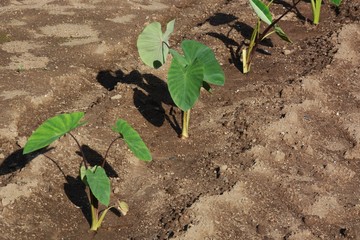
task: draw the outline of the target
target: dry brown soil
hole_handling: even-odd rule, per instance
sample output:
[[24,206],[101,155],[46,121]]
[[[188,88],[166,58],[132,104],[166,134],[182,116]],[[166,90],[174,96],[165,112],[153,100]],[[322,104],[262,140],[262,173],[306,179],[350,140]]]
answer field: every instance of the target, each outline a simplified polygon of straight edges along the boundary
[[[250,74],[242,75],[238,52],[247,43],[256,20],[247,0],[126,0],[0,0],[0,7],[0,239],[269,239],[360,239],[360,0],[345,0],[339,9],[323,4],[320,26],[313,27],[309,1],[304,1],[279,23],[294,42],[289,45],[273,35],[259,47]],[[204,92],[192,111],[189,140],[181,140],[178,136],[181,124],[181,112],[171,103],[166,84],[167,65],[155,71],[143,65],[136,50],[136,38],[147,23],[158,21],[164,24],[175,18],[176,26],[170,44],[177,48],[183,38],[199,40],[213,49],[225,72],[226,82],[224,87],[215,87],[212,95]],[[40,153],[22,156],[21,149],[33,130],[46,119],[60,113],[85,110],[88,124],[74,131],[88,157],[94,162],[98,161],[115,135],[110,129],[118,117],[125,119],[137,129],[153,153],[153,161],[147,164],[136,160],[121,141],[111,150],[107,168],[112,184],[112,200],[121,199],[129,203],[130,211],[125,217],[115,211],[108,214],[98,233],[89,232],[89,208],[83,186],[77,177],[81,158],[72,139],[66,136]],[[281,15],[292,1],[274,1],[272,8],[275,15]]]

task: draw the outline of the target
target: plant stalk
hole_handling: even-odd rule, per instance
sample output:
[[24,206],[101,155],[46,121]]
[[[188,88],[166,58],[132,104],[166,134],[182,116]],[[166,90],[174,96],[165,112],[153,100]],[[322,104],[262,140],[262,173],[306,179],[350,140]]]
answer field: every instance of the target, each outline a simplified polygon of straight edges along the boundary
[[106,159],[108,155],[109,151],[112,146],[118,139],[122,138],[121,134],[120,136],[114,139],[110,144],[107,150],[103,159],[103,161],[101,165],[101,166],[103,169],[106,162]]
[[91,220],[92,222],[90,230],[93,231],[98,231],[96,230],[100,227],[101,221],[99,224],[98,213],[98,201],[92,193],[89,187],[90,196],[89,197],[91,208]]
[[[288,13],[297,6],[297,4],[301,2],[301,0],[297,0],[299,1],[293,2],[293,5],[287,10],[278,18],[273,21],[263,32],[262,34],[256,36],[255,45],[254,43],[252,50],[251,48],[251,53],[249,50],[248,53],[248,60],[246,64],[248,66],[250,65],[251,61],[256,50],[259,44],[264,38],[271,29],[276,24]],[[254,30],[255,32],[255,29]]]
[[323,1],[319,0],[311,0],[311,4],[313,13],[313,24],[317,25],[318,23],[319,25],[320,18],[321,6],[321,2]]
[[82,148],[80,144],[73,134],[71,132],[67,133],[74,139],[81,153],[83,160],[84,165],[87,170],[88,167],[88,163],[85,157],[85,155]]
[[189,137],[188,132],[190,117],[190,109],[186,111],[183,111],[183,125],[181,137],[183,139],[185,139]]

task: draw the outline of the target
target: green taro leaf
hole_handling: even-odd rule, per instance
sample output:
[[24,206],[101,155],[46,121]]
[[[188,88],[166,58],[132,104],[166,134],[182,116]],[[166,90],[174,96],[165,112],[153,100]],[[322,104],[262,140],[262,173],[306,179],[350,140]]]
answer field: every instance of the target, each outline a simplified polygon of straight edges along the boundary
[[167,23],[167,25],[166,30],[163,36],[163,38],[168,40],[171,34],[174,30],[175,19]]
[[205,45],[193,40],[184,40],[181,45],[182,49],[184,53],[185,57],[189,63],[193,63],[196,60],[200,62],[203,66],[203,81],[206,81],[208,83],[221,86],[224,85],[225,78],[224,73],[220,65],[215,57],[214,52],[210,48]]
[[288,36],[286,34],[279,26],[275,25],[274,29],[275,29],[276,34],[282,39],[290,43],[292,43],[292,42]]
[[125,120],[119,119],[118,119],[115,125],[112,129],[121,135],[131,151],[132,151],[137,158],[144,161],[151,161],[152,159],[151,153],[136,130],[133,129]]
[[172,49],[169,50],[174,59],[176,59],[176,61],[183,67],[187,67],[185,66],[189,65],[189,63],[185,57],[180,54],[176,51]]
[[342,0],[330,0],[331,3],[337,6],[339,6],[340,5]]
[[108,206],[110,202],[110,181],[104,169],[100,166],[96,166],[94,171],[90,170],[92,169],[87,169],[85,175],[86,180],[89,186],[91,191],[96,198],[101,203],[106,206]]
[[169,44],[168,40],[171,33],[173,33],[175,20],[171,20],[167,25],[165,33],[162,32],[161,28],[161,24],[158,22],[154,22],[145,27],[141,34],[139,36],[137,42],[137,46],[140,57],[145,64],[153,68],[159,68],[165,63],[167,55],[169,51]]
[[38,150],[49,145],[53,142],[58,139],[62,136],[74,129],[85,124],[87,122],[80,122],[84,115],[84,112],[76,112],[72,113],[66,114],[61,114],[54,117],[50,118],[40,125],[33,133],[28,140],[24,148],[23,153],[24,154],[30,153],[34,151]]
[[184,65],[177,60],[177,58],[173,58],[170,68],[168,72],[168,88],[171,96],[174,102],[181,110],[186,111],[192,108],[198,98],[200,94],[200,89],[202,86],[204,74],[203,68],[203,64],[197,59],[188,65]]
[[87,180],[86,176],[85,178],[87,170],[89,170],[94,173],[97,167],[98,166],[94,166],[91,168],[86,169],[86,168],[83,164],[80,168],[79,174],[80,176],[80,178],[86,186],[90,186],[89,185],[87,181]]
[[272,16],[270,12],[269,7],[262,2],[263,1],[257,0],[249,0],[252,7],[257,15],[261,20],[269,25],[272,23]]

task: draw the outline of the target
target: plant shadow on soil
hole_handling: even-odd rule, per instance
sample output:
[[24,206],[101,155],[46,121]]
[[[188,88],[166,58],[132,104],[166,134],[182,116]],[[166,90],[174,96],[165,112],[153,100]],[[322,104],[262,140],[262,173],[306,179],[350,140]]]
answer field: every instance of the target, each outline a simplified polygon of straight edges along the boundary
[[[81,145],[82,151],[85,156],[84,156],[87,161],[91,166],[95,166],[96,165],[101,166],[104,159],[104,157],[99,153],[95,150],[94,150],[87,145]],[[105,161],[104,169],[108,177],[112,178],[113,177],[119,177],[119,176],[115,170],[109,165],[107,161]],[[80,151],[75,152],[80,156],[82,156]]]
[[[206,20],[213,26],[226,25],[230,28],[226,35],[222,33],[212,32],[208,32],[207,35],[218,39],[223,42],[223,43],[230,53],[229,63],[232,64],[241,72],[243,71],[243,64],[241,60],[241,55],[240,51],[241,51],[243,47],[248,45],[244,40],[250,41],[252,33],[254,29],[247,24],[239,21],[236,21],[237,17],[231,14],[217,13]],[[235,30],[245,39],[239,42],[229,37],[232,30]],[[273,47],[273,44],[270,38],[267,38],[260,42],[260,45],[267,47]],[[261,54],[270,55],[270,53],[265,50],[259,48],[255,50]]]
[[[134,93],[133,96],[133,101],[135,106],[146,120],[155,126],[159,127],[163,125],[165,120],[169,123],[176,133],[180,136],[181,130],[180,125],[176,118],[174,109],[175,105],[168,90],[167,85],[164,81],[152,74],[142,74],[136,70],[131,71],[129,74],[125,74],[122,70],[113,71],[109,70],[103,70],[98,73],[97,80],[101,85],[109,91],[115,90],[119,84],[133,84],[137,86],[133,88]],[[166,112],[162,104],[170,106],[169,114]]]
[[[306,22],[310,24],[312,24],[312,21],[305,17],[301,12],[298,7],[299,6],[295,6],[293,10],[291,11],[295,13],[297,18],[302,22],[304,23]],[[286,2],[287,1],[279,0],[274,0],[273,3],[273,4],[277,4],[282,5],[285,10],[291,8],[292,6],[293,5]],[[310,0],[303,0],[303,2],[305,2],[309,4],[311,4]]]
[[28,163],[39,155],[44,154],[55,148],[50,147],[52,148],[47,148],[39,150],[33,153],[24,155],[23,152],[23,148],[19,149],[15,151],[11,154],[1,163],[0,168],[0,176],[12,173],[25,167]]

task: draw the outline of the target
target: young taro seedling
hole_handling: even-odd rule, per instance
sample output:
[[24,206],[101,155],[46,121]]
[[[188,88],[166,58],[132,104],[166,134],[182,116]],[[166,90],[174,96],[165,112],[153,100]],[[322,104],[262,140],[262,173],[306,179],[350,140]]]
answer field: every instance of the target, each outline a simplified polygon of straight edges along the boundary
[[154,22],[146,26],[138,38],[137,45],[140,57],[145,64],[153,68],[159,68],[165,63],[169,52],[172,56],[172,61],[168,73],[168,88],[171,96],[174,102],[183,112],[183,125],[181,137],[188,138],[188,132],[190,117],[190,111],[200,95],[200,91],[202,86],[211,93],[211,88],[209,84],[219,85],[220,86],[224,85],[225,77],[220,65],[216,59],[212,50],[205,45],[193,40],[183,40],[181,44],[183,55],[170,48],[169,43],[169,35],[173,32],[175,20],[171,20],[167,25],[166,30],[163,34],[160,22]]
[[[311,0],[311,4],[313,16],[313,22],[315,25],[319,24],[322,0]],[[341,0],[330,0],[330,2],[338,7],[341,4]]]
[[[283,30],[277,25],[278,21],[282,18],[294,8],[301,0],[299,0],[296,2],[286,11],[279,17],[273,21],[272,15],[269,8],[272,2],[271,0],[268,5],[264,4],[261,0],[249,0],[251,6],[254,10],[258,18],[257,23],[253,30],[249,45],[248,47],[242,50],[243,74],[250,72],[251,63],[254,53],[255,53],[260,42],[272,34],[275,33],[282,39],[286,41],[291,43],[291,40],[287,36]],[[262,33],[260,33],[261,23],[262,21],[268,25]],[[273,31],[269,31],[273,29]]]
[[[71,131],[87,123],[82,120],[84,113],[82,112],[75,112],[67,114],[61,114],[54,117],[50,118],[40,125],[33,133],[28,140],[23,150],[23,154],[27,154],[48,146],[55,141],[66,134],[72,137],[76,143],[82,155],[83,160],[80,169],[80,177],[88,190],[87,192],[91,210],[91,215],[92,221],[90,230],[97,231],[101,224],[106,214],[110,209],[115,207],[115,205],[110,206],[110,180],[104,169],[105,162],[110,149],[116,140],[123,139],[130,149],[138,159],[145,161],[151,161],[152,159],[150,152],[137,132],[125,121],[119,118],[112,130],[120,135],[111,142],[107,150],[101,165],[90,166],[83,152],[80,144]],[[124,216],[128,210],[128,205],[122,201],[117,201],[117,207]],[[99,203],[103,204],[106,208],[99,212]]]

